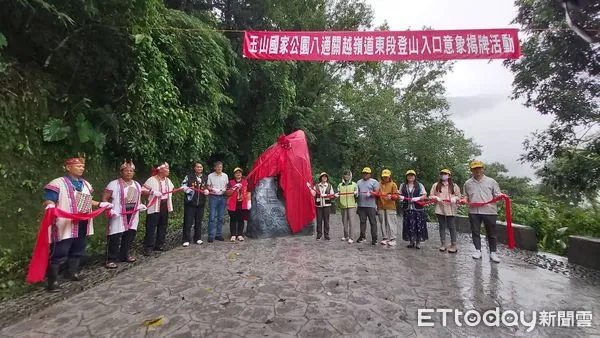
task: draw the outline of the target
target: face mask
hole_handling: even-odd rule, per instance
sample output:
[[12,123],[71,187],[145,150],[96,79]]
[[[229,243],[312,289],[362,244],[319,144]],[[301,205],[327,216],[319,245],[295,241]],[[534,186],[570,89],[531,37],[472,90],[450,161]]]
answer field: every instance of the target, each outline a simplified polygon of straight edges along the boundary
[[443,181],[448,181],[449,177],[449,175],[441,175],[442,182]]

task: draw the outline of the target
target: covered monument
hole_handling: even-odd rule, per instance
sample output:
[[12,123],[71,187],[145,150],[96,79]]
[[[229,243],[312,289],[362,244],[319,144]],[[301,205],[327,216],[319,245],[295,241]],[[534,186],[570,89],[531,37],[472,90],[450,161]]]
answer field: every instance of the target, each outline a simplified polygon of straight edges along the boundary
[[315,208],[313,198],[306,184],[312,185],[312,174],[308,149],[305,133],[300,130],[287,136],[283,135],[256,160],[250,173],[247,177],[252,195],[252,208],[248,224],[247,235],[255,238],[285,236],[296,234],[312,235],[314,231]]

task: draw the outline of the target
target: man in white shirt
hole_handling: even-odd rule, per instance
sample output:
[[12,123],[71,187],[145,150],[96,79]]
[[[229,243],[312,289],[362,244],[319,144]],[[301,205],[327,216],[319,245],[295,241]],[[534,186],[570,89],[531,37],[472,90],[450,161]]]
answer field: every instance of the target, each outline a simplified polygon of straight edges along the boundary
[[[500,263],[500,260],[496,253],[497,239],[496,225],[497,217],[497,208],[496,203],[491,203],[477,207],[473,206],[469,207],[469,218],[472,234],[472,238],[475,249],[472,257],[480,260],[482,256],[481,249],[480,227],[482,222],[484,224],[490,252],[490,260],[496,263]],[[476,160],[470,163],[470,167],[473,177],[466,181],[464,185],[464,191],[469,203],[483,203],[491,201],[493,198],[504,195],[500,190],[498,183],[493,179],[484,175],[484,164],[480,161]]]
[[219,241],[224,241],[222,230],[224,213],[226,205],[226,198],[225,193],[229,179],[227,174],[223,172],[223,166],[222,162],[218,161],[214,165],[214,172],[208,175],[207,185],[210,192],[209,201],[209,214],[208,237],[208,242],[212,243],[215,239]]

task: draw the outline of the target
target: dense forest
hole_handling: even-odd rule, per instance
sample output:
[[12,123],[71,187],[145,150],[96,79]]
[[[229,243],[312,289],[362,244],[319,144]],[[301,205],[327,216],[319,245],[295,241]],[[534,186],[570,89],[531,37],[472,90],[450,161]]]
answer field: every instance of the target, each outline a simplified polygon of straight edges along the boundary
[[[176,185],[196,159],[208,164],[221,159],[227,171],[239,166],[249,169],[253,160],[281,134],[303,129],[308,136],[314,173],[326,171],[336,178],[346,168],[356,171],[367,165],[378,171],[387,167],[397,175],[412,167],[428,186],[434,181],[440,168],[451,168],[460,184],[468,178],[467,163],[481,153],[479,147],[454,126],[446,111],[448,107],[443,79],[452,70],[453,62],[268,62],[243,59],[241,52],[243,30],[361,30],[388,29],[385,25],[374,28],[373,10],[362,0],[79,0],[0,0],[0,133],[3,137],[0,161],[0,295],[22,281],[41,215],[41,191],[45,183],[62,174],[62,158],[84,153],[88,161],[86,177],[99,191],[117,175],[118,164],[131,157],[138,167],[138,179],[145,179],[154,163],[165,160],[171,164]],[[592,189],[586,189],[586,201],[571,193],[574,182],[565,182],[565,152],[565,148],[547,155],[554,159],[552,175],[543,176],[544,184],[534,187],[527,178],[510,177],[501,163],[489,165],[489,172],[516,201],[515,221],[535,226],[538,231],[541,249],[564,253],[567,234],[579,233],[600,235],[600,219]],[[526,78],[526,72],[544,71],[545,54],[556,58],[556,53],[536,49],[534,42],[524,45],[525,58],[508,65],[516,74],[515,95],[525,95],[537,91],[535,78]],[[536,24],[527,18],[535,17],[549,26],[560,22],[559,7],[533,8],[530,1],[516,1],[520,9],[516,22],[524,26]],[[101,233],[90,242],[92,254],[105,250]],[[525,160],[540,160],[545,149],[531,148]],[[584,43],[577,42],[572,33],[563,33],[590,58]],[[598,113],[598,104],[587,108],[587,118]],[[598,157],[598,150],[582,148]],[[547,17],[535,16],[541,10]]]

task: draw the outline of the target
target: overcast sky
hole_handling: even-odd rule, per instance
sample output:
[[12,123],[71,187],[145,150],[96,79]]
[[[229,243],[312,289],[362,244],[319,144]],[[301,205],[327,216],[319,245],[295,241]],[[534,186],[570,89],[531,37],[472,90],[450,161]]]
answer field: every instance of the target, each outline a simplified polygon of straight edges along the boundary
[[[506,165],[512,175],[533,177],[533,169],[528,165],[522,165],[516,160],[523,151],[522,142],[532,131],[544,129],[549,123],[549,119],[515,101],[510,100],[513,76],[511,72],[502,66],[502,60],[465,60],[456,62],[453,72],[447,76],[446,83],[453,119],[456,125],[483,147],[483,154],[480,158],[486,161],[499,161]],[[495,0],[491,1],[457,0],[450,1],[436,0],[366,0],[374,8],[376,25],[387,22],[392,30],[419,29],[424,26],[429,26],[435,29],[459,29],[519,27],[509,24],[517,12],[512,0]]]

